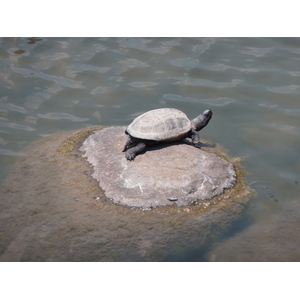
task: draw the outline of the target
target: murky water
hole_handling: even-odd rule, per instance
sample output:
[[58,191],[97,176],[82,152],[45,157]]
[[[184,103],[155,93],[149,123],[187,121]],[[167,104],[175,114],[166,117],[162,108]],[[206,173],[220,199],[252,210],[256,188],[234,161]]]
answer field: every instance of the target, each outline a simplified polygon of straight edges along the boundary
[[299,183],[300,165],[299,161],[300,121],[300,39],[296,38],[32,38],[1,38],[0,43],[0,139],[1,183],[4,181],[20,150],[42,136],[53,133],[98,125],[127,125],[134,117],[147,110],[164,107],[174,107],[184,111],[191,119],[207,108],[213,109],[214,117],[202,134],[205,139],[219,143],[228,149],[230,157],[242,157],[247,183],[258,192],[243,219],[225,236],[204,253],[195,253],[188,258],[184,252],[173,260],[244,261],[300,261],[300,194]]

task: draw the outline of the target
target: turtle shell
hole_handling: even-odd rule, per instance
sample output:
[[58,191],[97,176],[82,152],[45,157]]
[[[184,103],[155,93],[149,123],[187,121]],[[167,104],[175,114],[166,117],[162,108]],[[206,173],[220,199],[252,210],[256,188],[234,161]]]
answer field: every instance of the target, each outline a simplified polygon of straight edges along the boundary
[[191,129],[191,123],[186,114],[179,110],[172,108],[163,108],[149,111],[139,116],[130,124],[126,130],[130,135],[137,138],[158,141],[171,141],[178,140],[184,137]]

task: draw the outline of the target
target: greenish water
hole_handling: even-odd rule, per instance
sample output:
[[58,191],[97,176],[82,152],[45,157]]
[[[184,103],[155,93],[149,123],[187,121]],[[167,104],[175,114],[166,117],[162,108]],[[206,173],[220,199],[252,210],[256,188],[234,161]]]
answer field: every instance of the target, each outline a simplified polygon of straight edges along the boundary
[[0,38],[0,139],[1,183],[5,179],[20,150],[42,136],[53,133],[98,125],[127,125],[134,117],[147,110],[164,107],[174,107],[183,111],[191,118],[208,109],[212,109],[214,115],[208,126],[203,131],[202,136],[206,139],[224,145],[231,157],[242,157],[247,182],[257,193],[243,219],[235,225],[230,232],[204,253],[186,254],[173,258],[173,260],[210,261],[300,261],[300,210],[299,183],[300,165],[299,161],[300,121],[300,38],[29,38]]

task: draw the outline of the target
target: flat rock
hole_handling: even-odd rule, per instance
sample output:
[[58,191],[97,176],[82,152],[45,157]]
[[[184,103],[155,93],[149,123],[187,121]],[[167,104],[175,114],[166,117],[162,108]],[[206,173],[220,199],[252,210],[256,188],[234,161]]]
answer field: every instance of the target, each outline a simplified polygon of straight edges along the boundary
[[225,189],[231,189],[236,183],[236,173],[233,165],[225,160],[213,154],[183,142],[159,144],[148,148],[146,152],[137,156],[134,161],[128,161],[122,151],[127,137],[124,132],[126,127],[109,127],[95,132],[86,139],[80,149],[84,153],[83,155],[93,167],[94,171],[92,177],[98,181],[101,188],[105,193],[106,197],[110,198],[113,202],[131,207],[139,207],[146,208],[170,205],[185,206],[190,205],[200,200],[208,200],[223,193]]

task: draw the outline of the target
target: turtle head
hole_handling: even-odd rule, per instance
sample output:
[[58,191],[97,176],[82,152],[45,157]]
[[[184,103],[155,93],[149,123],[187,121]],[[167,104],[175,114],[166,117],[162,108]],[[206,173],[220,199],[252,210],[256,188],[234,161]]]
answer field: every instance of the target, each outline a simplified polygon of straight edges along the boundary
[[200,131],[202,129],[207,125],[210,120],[212,116],[212,111],[210,110],[205,110],[202,114],[192,120],[191,119],[192,128],[196,130],[196,131]]

